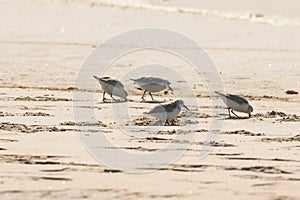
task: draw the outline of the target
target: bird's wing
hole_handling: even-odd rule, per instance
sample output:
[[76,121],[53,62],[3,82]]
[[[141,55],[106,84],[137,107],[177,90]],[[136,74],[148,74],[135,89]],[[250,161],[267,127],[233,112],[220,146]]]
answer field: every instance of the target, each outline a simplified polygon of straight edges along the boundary
[[155,77],[149,77],[149,81],[153,82],[154,83],[159,83],[157,84],[165,83],[169,84],[171,83],[167,80],[161,78]]
[[147,83],[151,82],[151,77],[142,77],[138,79],[135,80],[142,83]]
[[236,95],[228,94],[227,93],[226,97],[231,100],[237,102],[239,104],[248,104],[248,101],[244,98]]
[[165,104],[164,107],[166,111],[171,111],[178,106],[177,105],[175,102],[171,102],[173,103]]
[[165,104],[160,105],[155,107],[151,110],[150,109],[149,114],[154,113],[162,113],[170,111],[172,111],[176,105],[174,101],[173,103]]
[[119,81],[114,79],[110,79],[106,78],[107,79],[99,79],[102,81],[106,83],[115,86],[113,87],[124,88],[124,85]]
[[163,106],[161,105],[159,105],[155,107],[148,112],[148,114],[155,113],[160,113],[165,112],[165,110]]
[[163,82],[165,82],[169,83],[170,82],[166,80],[161,78],[155,77],[142,77],[138,79],[132,79],[130,80],[137,81],[143,83],[147,83],[145,84],[151,83],[155,83],[159,84]]

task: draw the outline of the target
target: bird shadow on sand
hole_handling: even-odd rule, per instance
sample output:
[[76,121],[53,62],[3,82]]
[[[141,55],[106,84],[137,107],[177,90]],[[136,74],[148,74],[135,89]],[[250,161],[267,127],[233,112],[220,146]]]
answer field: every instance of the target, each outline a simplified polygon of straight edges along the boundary
[[122,103],[126,103],[129,101],[117,101],[111,100],[108,100],[104,101],[98,102],[98,104],[115,104]]
[[224,118],[224,120],[242,120],[251,119],[248,117],[228,117]]
[[152,104],[150,103],[154,104],[161,103],[165,103],[165,101],[151,100],[153,101],[141,101],[141,103],[149,103]]

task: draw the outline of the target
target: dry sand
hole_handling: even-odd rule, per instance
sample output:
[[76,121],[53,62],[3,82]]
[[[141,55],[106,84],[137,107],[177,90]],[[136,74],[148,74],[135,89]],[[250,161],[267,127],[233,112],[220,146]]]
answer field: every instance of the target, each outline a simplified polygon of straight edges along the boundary
[[[300,91],[300,78],[300,26],[289,23],[281,25],[207,15],[115,6],[96,3],[57,1],[42,2],[28,1],[23,3],[6,1],[2,1],[0,8],[2,27],[0,31],[0,66],[1,70],[0,85],[0,155],[1,175],[0,182],[0,199],[141,199],[286,199],[299,199],[300,173],[299,151],[300,147],[300,95],[289,95],[284,92],[290,89]],[[96,94],[94,108],[98,122],[94,123],[82,122],[76,126],[73,110],[73,94],[77,73],[88,54],[101,42],[118,33],[138,28],[152,26],[171,29],[187,35],[201,45],[218,68],[226,91],[231,93],[244,95],[254,107],[253,117],[249,119],[226,119],[227,111],[223,104],[219,104],[224,113],[217,117],[224,119],[223,129],[218,135],[217,141],[207,143],[204,139],[213,117],[210,96],[203,81],[199,81],[193,70],[186,70],[183,62],[175,58],[152,56],[152,52],[138,53],[118,61],[105,73],[119,78],[132,66],[157,62],[174,66],[186,77],[193,88],[197,97],[198,107],[193,107],[191,112],[184,111],[173,125],[150,130],[148,135],[141,137],[130,136],[121,134],[111,116],[111,104],[100,102],[101,94]],[[100,133],[108,138],[116,148],[134,154],[152,153],[159,150],[184,152],[175,162],[169,163],[160,168],[151,167],[150,162],[148,168],[154,171],[147,173],[131,174],[98,162],[85,150],[77,134],[83,128],[88,129],[92,135],[100,126]],[[131,113],[131,118],[126,125],[145,130],[151,119],[141,114],[157,104],[139,102],[142,92],[136,89],[128,79],[123,82],[128,89],[132,100],[127,104]],[[186,141],[176,139],[178,135],[197,134],[195,140],[189,143],[186,149],[166,149],[166,145],[170,143],[185,145]],[[299,13],[294,12],[295,5],[288,5],[282,10],[286,13],[291,10],[291,16],[282,14],[283,19],[299,19]],[[214,147],[209,155],[203,159],[198,158],[203,145]],[[165,95],[162,91],[155,96],[159,101],[167,101],[176,97],[171,93]],[[276,15],[283,1],[279,1],[279,5],[267,9],[266,14]],[[180,95],[181,83],[172,83]],[[204,4],[206,9],[212,9],[214,4]],[[164,5],[168,2],[161,1],[156,5]],[[258,11],[263,13],[263,8],[259,7]],[[197,129],[188,127],[198,125]],[[108,147],[100,146],[104,151]]]

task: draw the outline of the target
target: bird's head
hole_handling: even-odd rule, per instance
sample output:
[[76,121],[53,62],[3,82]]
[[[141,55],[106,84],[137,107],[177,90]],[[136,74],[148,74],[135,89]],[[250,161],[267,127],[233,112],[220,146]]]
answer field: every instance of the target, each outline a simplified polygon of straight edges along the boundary
[[179,108],[185,107],[184,108],[188,110],[190,109],[185,105],[183,100],[176,100],[175,102]]
[[253,107],[250,105],[249,104],[247,111],[248,115],[249,113],[249,119],[251,116],[251,112],[253,112]]

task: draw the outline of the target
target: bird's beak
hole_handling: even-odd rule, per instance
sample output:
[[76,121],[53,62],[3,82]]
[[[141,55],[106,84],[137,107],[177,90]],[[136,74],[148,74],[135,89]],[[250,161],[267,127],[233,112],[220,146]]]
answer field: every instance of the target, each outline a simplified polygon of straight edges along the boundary
[[187,106],[183,105],[184,108],[188,110],[190,110]]
[[169,87],[169,90],[173,92],[173,90],[169,85],[168,89]]

